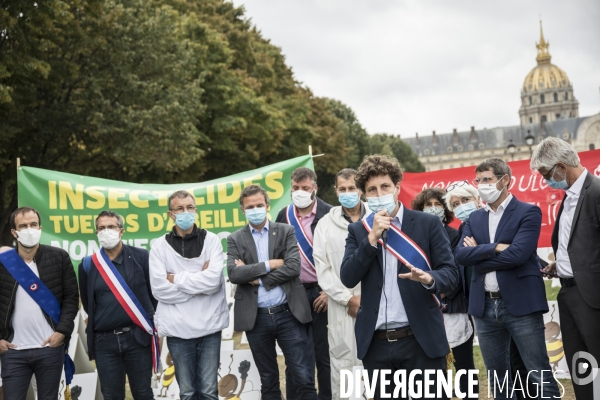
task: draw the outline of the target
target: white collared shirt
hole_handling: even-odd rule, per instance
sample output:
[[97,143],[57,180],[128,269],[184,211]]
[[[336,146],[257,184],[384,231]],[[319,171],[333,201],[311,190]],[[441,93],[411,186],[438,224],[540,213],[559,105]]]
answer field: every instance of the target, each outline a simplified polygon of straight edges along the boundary
[[559,220],[558,245],[556,254],[557,274],[563,278],[573,278],[573,272],[567,248],[569,243],[572,225],[575,211],[584,182],[587,175],[587,168],[582,173],[569,189],[566,190],[567,197],[563,201],[563,210]]
[[[384,283],[379,306],[377,323],[375,329],[389,329],[398,328],[409,325],[407,314],[403,303],[398,284],[398,259],[393,256],[391,252],[387,251],[383,249],[385,266],[384,273]],[[402,225],[403,211],[403,205],[399,202],[399,209],[395,216],[390,223],[400,230]]]
[[[489,231],[490,243],[494,243],[498,225],[501,219],[506,208],[512,199],[514,197],[509,193],[508,197],[498,206],[495,212],[488,203],[484,208],[488,213],[489,223]],[[499,291],[499,287],[495,270],[486,274],[484,279],[485,287],[485,291],[496,292],[494,291]]]

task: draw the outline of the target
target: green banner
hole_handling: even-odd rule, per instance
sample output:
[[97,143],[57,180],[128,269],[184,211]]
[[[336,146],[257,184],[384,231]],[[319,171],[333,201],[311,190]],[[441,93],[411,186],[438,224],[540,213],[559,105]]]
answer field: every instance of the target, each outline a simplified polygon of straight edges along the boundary
[[42,230],[41,243],[63,248],[68,252],[75,263],[98,250],[98,244],[95,232],[95,218],[103,210],[113,210],[123,217],[125,232],[123,236],[124,244],[150,249],[153,240],[172,230],[173,222],[168,216],[168,197],[176,190],[186,190],[195,197],[197,206],[196,225],[219,235],[226,252],[226,236],[247,224],[239,205],[239,196],[244,187],[257,183],[266,190],[271,200],[269,218],[274,219],[278,211],[291,202],[290,191],[291,173],[298,167],[314,168],[311,156],[306,155],[265,167],[202,183],[174,184],[135,184],[28,167],[20,167],[18,171],[18,206],[28,206],[40,211]]

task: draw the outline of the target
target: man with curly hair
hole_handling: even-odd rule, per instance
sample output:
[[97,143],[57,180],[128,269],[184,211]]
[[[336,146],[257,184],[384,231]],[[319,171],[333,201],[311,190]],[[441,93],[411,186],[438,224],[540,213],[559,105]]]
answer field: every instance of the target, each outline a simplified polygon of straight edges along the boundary
[[[361,306],[358,312],[355,328],[358,356],[367,371],[372,374],[374,370],[405,370],[408,377],[413,370],[445,370],[449,347],[440,310],[435,295],[452,291],[458,284],[458,271],[455,265],[448,238],[438,217],[425,213],[406,209],[397,199],[401,189],[402,172],[397,160],[383,155],[366,156],[356,174],[356,185],[365,195],[373,216],[349,225],[345,252],[341,268],[341,282],[348,287],[353,287],[360,283],[362,288]],[[407,237],[420,248],[429,262],[428,269],[425,259],[410,258],[419,268],[406,259],[400,261],[391,250],[398,250],[397,239]],[[423,380],[423,375],[417,375],[415,381],[421,379],[424,392],[437,393],[436,381]],[[375,393],[380,396],[379,386]]]

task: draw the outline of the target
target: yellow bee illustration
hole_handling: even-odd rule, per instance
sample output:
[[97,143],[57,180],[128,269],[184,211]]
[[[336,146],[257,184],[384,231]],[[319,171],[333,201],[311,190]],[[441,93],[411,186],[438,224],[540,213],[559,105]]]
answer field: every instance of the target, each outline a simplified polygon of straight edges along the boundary
[[559,361],[564,357],[564,351],[560,327],[558,323],[553,321],[553,316],[556,310],[556,304],[553,304],[553,309],[551,315],[551,320],[545,324],[545,336],[546,346],[549,358],[549,361],[552,366],[554,373],[558,366]]

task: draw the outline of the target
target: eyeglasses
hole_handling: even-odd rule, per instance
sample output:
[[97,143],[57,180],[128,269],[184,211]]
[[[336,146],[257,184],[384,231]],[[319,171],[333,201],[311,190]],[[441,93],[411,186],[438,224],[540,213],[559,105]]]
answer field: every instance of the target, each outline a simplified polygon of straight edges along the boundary
[[463,181],[456,182],[452,184],[449,185],[446,189],[447,192],[449,192],[455,188],[465,186],[469,186],[469,182],[467,180],[463,180]]
[[196,206],[190,205],[184,208],[183,206],[182,206],[169,210],[175,214],[177,214],[181,213],[185,211],[192,213],[196,211]]
[[546,180],[550,180],[553,174],[553,170],[556,168],[557,164],[555,164],[549,171],[549,172],[541,176]]
[[118,230],[122,229],[118,226],[114,225],[110,225],[108,226],[101,226],[96,228],[96,232],[99,233],[107,229],[110,230]]
[[477,179],[477,178],[472,181],[474,187],[478,187],[479,184],[487,184],[496,183],[493,181],[493,177],[497,177],[499,181],[504,175],[494,175],[491,177],[483,177],[481,180]]

